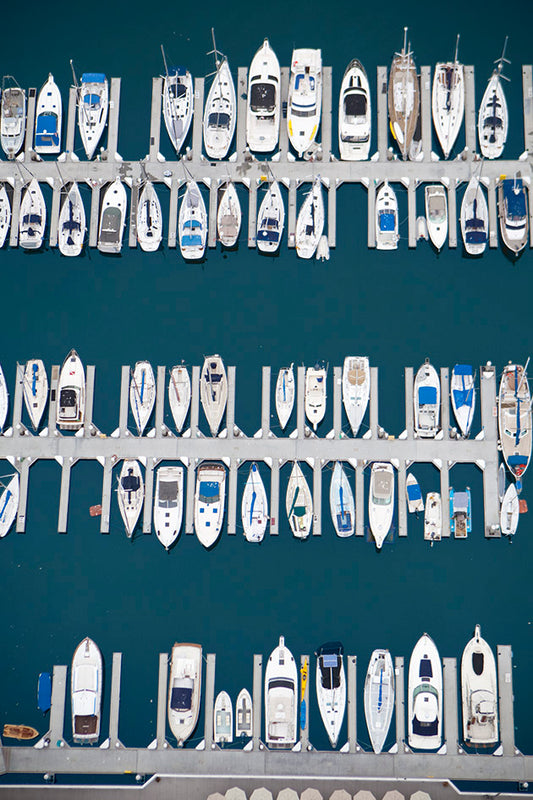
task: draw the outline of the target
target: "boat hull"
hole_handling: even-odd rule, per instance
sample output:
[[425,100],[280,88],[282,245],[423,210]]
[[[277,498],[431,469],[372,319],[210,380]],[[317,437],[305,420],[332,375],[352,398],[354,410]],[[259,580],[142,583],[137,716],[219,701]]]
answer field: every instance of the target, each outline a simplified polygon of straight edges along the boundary
[[71,670],[71,688],[72,728],[74,741],[85,744],[93,744],[97,743],[100,731],[101,713],[101,701],[103,677],[103,664],[101,652],[93,640],[87,637],[79,644],[74,653]]
[[436,492],[429,492],[426,498],[424,522],[424,539],[428,541],[440,541],[442,536],[442,502],[440,494]]
[[416,437],[425,438],[435,438],[440,428],[440,382],[438,374],[434,367],[427,360],[417,371],[414,381],[413,395],[414,415],[414,429]]
[[100,218],[98,242],[98,250],[103,253],[115,254],[121,251],[124,230],[126,221],[127,203],[127,195],[123,184],[119,178],[109,185],[104,195]]
[[287,126],[290,143],[301,158],[315,140],[320,124],[322,105],[322,65],[321,50],[305,49],[295,49],[292,54],[290,79],[287,109]]
[[330,488],[330,508],[333,524],[337,535],[342,538],[351,536],[354,532],[355,520],[355,504],[352,490],[345,471],[341,463],[337,461],[332,474]]
[[478,134],[481,152],[484,158],[493,159],[501,157],[506,142],[508,130],[508,110],[501,80],[498,71],[494,71],[483,96],[478,116]]
[[450,392],[453,411],[462,436],[465,438],[469,436],[475,409],[476,394],[473,370],[470,365],[456,365],[452,371],[450,386]]
[[161,205],[157,194],[151,181],[147,181],[143,188],[138,201],[137,214],[137,238],[141,249],[145,252],[154,252],[159,249],[162,239],[163,230]]
[[346,703],[346,682],[342,647],[329,647],[325,645],[317,651],[316,678],[316,691],[319,709],[323,723],[332,747],[336,747],[344,719]]
[[229,182],[223,193],[219,206],[217,216],[217,229],[219,239],[222,245],[229,248],[235,246],[238,240],[241,227],[242,213],[240,204],[235,186],[233,182]]
[[217,464],[203,464],[198,467],[196,481],[194,515],[194,525],[196,534],[202,545],[206,548],[212,547],[220,537],[223,522],[225,506],[225,494],[226,472],[224,466]]
[[208,94],[204,113],[203,124],[204,148],[209,158],[220,160],[227,156],[233,139],[236,122],[236,99],[234,83],[227,60],[225,58],[218,68]]
[[391,131],[405,160],[407,158],[415,132],[419,116],[420,96],[419,83],[415,65],[411,53],[406,53],[403,49],[401,54],[396,55],[392,63],[390,72],[388,94],[388,106]]
[[298,463],[294,462],[290,478],[288,483],[286,497],[286,512],[293,535],[297,538],[304,539],[308,537],[311,531],[313,518],[313,505],[311,493],[307,482]]
[[58,247],[62,255],[69,257],[75,257],[81,254],[86,230],[86,217],[85,210],[79,189],[75,181],[71,186],[61,208],[58,223]]
[[388,734],[394,708],[395,690],[394,670],[391,656],[388,650],[378,650],[373,651],[370,660],[364,686],[364,705],[365,717],[372,746],[375,753],[381,753]]
[[175,643],[172,649],[169,682],[169,689],[167,709],[169,726],[179,745],[183,745],[193,732],[197,724],[200,707],[202,671],[202,648],[200,644],[180,643]]
[[310,193],[307,196],[301,208],[297,219],[295,237],[295,243],[297,254],[300,258],[307,259],[311,259],[315,254],[323,231],[325,214],[322,189],[320,177],[317,177],[313,183]]
[[156,474],[156,484],[153,513],[154,525],[157,537],[166,550],[170,549],[179,536],[182,524],[184,493],[183,495],[184,472],[182,467],[159,467]]
[[368,406],[370,387],[370,367],[368,357],[347,356],[344,361],[342,384],[343,404],[352,430],[353,436],[357,435]]
[[130,389],[129,393],[130,405],[137,429],[139,435],[142,436],[152,413],[154,407],[156,396],[156,386],[154,374],[151,364],[147,361],[139,361],[136,364],[130,380]]
[[369,517],[370,531],[374,537],[377,549],[381,548],[391,528],[394,510],[394,497],[395,493],[394,470],[391,464],[384,462],[376,462],[372,465],[369,492]]
[[237,698],[235,709],[235,734],[236,738],[245,737],[251,738],[253,734],[253,705],[251,696],[247,689],[242,689]]
[[249,74],[247,100],[246,133],[247,142],[250,150],[257,152],[271,152],[277,147],[279,136],[281,97],[281,74],[279,62],[275,53],[266,38],[262,46],[255,55],[251,63]]
[[457,62],[437,63],[435,70],[432,91],[432,111],[434,127],[445,158],[448,158],[454,145],[461,127],[464,115],[464,66]]
[[291,416],[294,407],[295,391],[295,381],[292,363],[289,368],[284,368],[279,371],[276,385],[275,398],[277,414],[281,428],[284,430]]
[[242,495],[241,516],[245,538],[251,542],[259,542],[263,540],[268,522],[268,502],[265,487],[258,469],[257,464],[253,463],[250,468],[248,478]]
[[324,418],[326,406],[326,386],[327,372],[325,368],[313,367],[306,370],[305,383],[305,410],[306,416],[315,431],[320,423]]
[[25,405],[34,430],[38,430],[48,399],[48,380],[46,370],[42,359],[34,359],[27,362],[25,367],[23,381],[23,390]]
[[230,696],[225,691],[221,691],[217,696],[214,707],[213,730],[214,742],[218,744],[224,744],[233,742],[233,708]]
[[62,108],[61,94],[52,74],[49,74],[48,80],[41,89],[37,100],[35,118],[34,150],[40,154],[59,154],[61,146]]
[[518,526],[519,518],[519,501],[515,484],[511,483],[508,487],[503,497],[500,512],[500,530],[503,535],[511,536],[515,534]]
[[127,459],[123,461],[119,478],[119,482],[117,495],[119,507],[126,531],[127,537],[131,539],[132,537],[141,512],[144,500],[144,483],[142,473],[138,461],[133,459]]
[[532,424],[531,401],[529,386],[527,378],[521,365],[508,365],[504,368],[500,384],[498,403],[498,418],[500,441],[505,462],[508,468],[515,478],[521,478],[527,469],[531,457],[532,441]]
[[286,749],[291,747],[296,743],[297,735],[297,670],[294,658],[289,649],[285,646],[284,637],[280,637],[279,645],[274,650],[269,657],[265,672],[264,696],[265,700],[265,738],[267,746],[274,749]]
[[489,645],[480,635],[480,626],[476,625],[474,637],[468,642],[464,650],[461,662],[461,685],[463,720],[463,736],[466,744],[472,746],[487,746],[496,745],[499,739],[498,718],[498,698],[497,675],[495,658]]
[[189,71],[181,67],[177,67],[164,77],[162,100],[163,113],[166,129],[172,144],[178,155],[190,129],[194,108],[194,94],[192,77]]
[[83,426],[85,418],[85,375],[82,362],[75,350],[71,350],[64,362],[60,374],[57,392],[58,399],[56,417],[58,427],[64,430],[70,430],[77,431]]
[[193,261],[202,259],[204,255],[207,241],[207,215],[204,201],[196,181],[188,181],[186,191],[180,207],[178,225],[180,250],[184,259]]
[[371,107],[370,90],[366,72],[363,66],[357,59],[353,59],[348,66],[344,74],[339,97],[339,151],[341,160],[356,161],[365,160],[369,157],[371,130]]
[[425,187],[425,204],[426,218],[429,238],[436,249],[440,251],[445,244],[448,234],[448,219],[447,196],[445,188],[438,183],[437,185],[430,185]]
[[205,415],[209,425],[212,436],[217,436],[220,425],[226,408],[228,388],[226,372],[222,358],[217,354],[205,358],[200,381],[200,396]]
[[91,160],[104,131],[106,125],[109,105],[108,82],[104,74],[98,73],[83,74],[78,97],[78,125],[83,145],[88,159]]
[[441,747],[442,741],[443,707],[442,682],[442,665],[438,651],[432,639],[424,633],[415,646],[409,663],[408,692],[408,740],[409,746],[421,750],[435,750]]
[[465,249],[469,255],[481,255],[485,251],[488,239],[488,208],[484,193],[478,177],[474,176],[470,180],[462,200],[460,217],[462,237]]
[[187,368],[181,365],[172,367],[170,375],[168,390],[169,398],[169,403],[176,428],[178,432],[181,432],[187,416],[190,404],[191,394],[191,384],[189,374]]
[[25,191],[20,206],[19,229],[19,245],[25,249],[36,250],[42,246],[45,232],[47,212],[43,194],[37,180],[32,179]]
[[19,499],[19,476],[17,472],[7,484],[4,490],[0,496],[0,538],[5,537],[9,531],[14,521],[18,511]]
[[379,189],[376,198],[376,248],[379,250],[392,250],[397,249],[399,237],[398,228],[398,206],[396,194],[386,181]]

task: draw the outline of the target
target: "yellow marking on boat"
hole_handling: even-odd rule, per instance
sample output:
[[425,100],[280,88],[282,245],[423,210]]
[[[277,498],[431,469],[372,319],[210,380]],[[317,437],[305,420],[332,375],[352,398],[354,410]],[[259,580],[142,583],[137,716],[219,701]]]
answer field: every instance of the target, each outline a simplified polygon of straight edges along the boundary
[[309,661],[306,657],[300,669],[301,679],[301,701],[303,701],[305,694],[306,687],[308,676],[308,665]]
[[288,127],[289,131],[289,135],[292,136],[293,134],[292,122],[293,121],[289,120]]
[[394,130],[392,121],[390,121],[389,124],[390,130],[394,139],[397,141],[397,138]]
[[311,140],[314,140],[314,138],[316,134],[317,129],[317,125],[315,124],[314,128],[313,128],[311,136]]

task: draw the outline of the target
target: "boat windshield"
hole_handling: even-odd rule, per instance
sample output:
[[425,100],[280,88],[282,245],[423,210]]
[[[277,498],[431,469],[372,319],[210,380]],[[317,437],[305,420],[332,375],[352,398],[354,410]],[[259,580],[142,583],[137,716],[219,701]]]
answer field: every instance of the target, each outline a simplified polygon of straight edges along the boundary
[[[366,117],[367,109],[367,98],[363,93],[357,92],[353,92],[346,95],[344,99],[344,111],[347,118]],[[355,122],[355,119],[348,119],[349,122]]]
[[212,504],[218,502],[220,498],[219,483],[216,481],[201,481],[199,491],[199,501],[208,504]]
[[208,120],[208,127],[210,128],[229,129],[230,125],[230,115],[226,113],[215,113],[217,112],[209,114]]
[[170,481],[160,481],[159,486],[159,507],[168,508],[173,508],[177,506],[178,484],[174,479]]
[[266,83],[259,83],[252,85],[250,106],[252,111],[256,113],[274,113],[276,102],[276,93],[275,88],[272,84]]
[[61,390],[60,394],[59,403],[62,409],[71,408],[75,407],[77,404],[77,391],[74,389],[70,389],[66,388]]

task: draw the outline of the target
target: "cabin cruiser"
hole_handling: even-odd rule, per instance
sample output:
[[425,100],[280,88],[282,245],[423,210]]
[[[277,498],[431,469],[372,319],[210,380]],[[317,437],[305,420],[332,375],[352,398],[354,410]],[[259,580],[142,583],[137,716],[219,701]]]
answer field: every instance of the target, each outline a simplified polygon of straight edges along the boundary
[[277,181],[273,181],[270,185],[261,204],[257,218],[257,232],[256,236],[257,246],[261,252],[270,253],[276,252],[279,248],[284,229],[285,213],[284,204],[279,185]]
[[263,540],[269,518],[268,513],[268,502],[265,487],[256,463],[254,462],[251,466],[246,484],[243,491],[241,509],[241,516],[245,538],[251,542],[259,542]]
[[9,160],[14,159],[23,146],[26,126],[26,95],[24,90],[19,87],[14,80],[15,86],[5,87],[6,80],[12,76],[4,76],[2,84],[2,93],[0,107],[0,139],[2,147]]
[[294,461],[290,477],[288,483],[286,497],[286,510],[289,523],[294,536],[297,538],[304,539],[308,537],[311,531],[313,519],[313,503],[311,493],[307,482],[298,462]]
[[449,157],[456,140],[463,121],[464,113],[465,88],[464,83],[464,66],[458,62],[458,51],[459,37],[458,35],[454,62],[437,63],[435,69],[432,92],[432,112],[434,125],[445,159]]
[[458,425],[461,432],[462,437],[467,438],[470,431],[474,414],[476,394],[475,387],[473,370],[471,365],[457,364],[452,371],[450,386],[450,392],[453,411]]
[[375,753],[381,753],[390,727],[395,699],[395,674],[391,656],[389,650],[375,649],[371,655],[364,686],[364,705],[365,717],[372,746]]
[[440,380],[436,371],[427,358],[425,362],[417,371],[414,382],[414,427],[416,435],[423,438],[435,438],[440,428]]
[[516,177],[501,180],[498,185],[498,210],[502,240],[509,251],[516,255],[526,247],[529,235],[528,202],[527,190],[521,177]]
[[388,250],[397,249],[399,237],[398,228],[398,205],[396,195],[394,191],[386,180],[380,187],[377,193],[376,200],[376,248],[379,250]]
[[342,382],[342,392],[344,408],[354,436],[356,436],[367,409],[370,390],[370,369],[368,357],[358,356],[348,356],[344,359]]
[[280,121],[281,93],[281,76],[279,62],[266,37],[264,42],[255,55],[252,61],[249,72],[247,100],[246,133],[247,142],[250,150],[257,152],[272,152],[278,144]]
[[223,246],[230,248],[235,246],[238,240],[241,227],[242,215],[241,208],[235,185],[231,180],[223,191],[217,214],[217,225],[218,237]]
[[266,666],[264,691],[265,701],[265,730],[267,746],[272,749],[285,749],[290,748],[296,743],[297,735],[297,701],[298,681],[296,664],[293,655],[285,645],[284,637],[280,635],[279,644],[270,655]]
[[79,256],[83,248],[83,244],[86,230],[86,217],[85,210],[79,189],[77,183],[73,182],[70,187],[61,208],[58,223],[58,246],[61,253],[66,256],[73,257]]
[[32,359],[27,362],[25,367],[23,381],[23,391],[26,408],[34,430],[38,430],[48,398],[48,380],[46,370],[42,359]]
[[83,744],[96,744],[100,735],[102,690],[103,678],[103,664],[101,652],[93,640],[87,637],[77,647],[73,656],[71,670],[71,690],[72,732],[74,741]]
[[127,537],[131,539],[132,537],[141,512],[144,500],[144,481],[138,460],[133,459],[124,459],[119,478],[117,497],[120,511],[125,526]]
[[405,160],[408,156],[418,120],[420,101],[420,92],[418,78],[412,52],[407,45],[407,28],[405,28],[403,47],[400,53],[396,53],[393,59],[390,72],[388,94],[388,107],[391,131]]
[[62,103],[60,91],[50,72],[47,81],[41,89],[37,99],[35,114],[35,124],[34,147],[36,153],[43,154],[60,154],[62,115]]
[[220,536],[223,522],[225,503],[225,494],[226,472],[224,465],[215,463],[202,463],[197,470],[194,512],[194,525],[196,534],[200,542],[207,548],[213,546]]
[[183,468],[179,466],[163,466],[156,471],[156,483],[153,516],[156,535],[167,552],[177,539],[181,530],[183,511]]
[[442,665],[438,651],[431,637],[424,633],[415,646],[409,664],[408,687],[408,746],[421,750],[435,750],[441,747],[442,741],[443,719],[443,694]]
[[381,549],[391,527],[394,509],[394,495],[395,491],[394,472],[392,464],[384,462],[374,462],[372,465],[369,492],[369,501],[368,505],[370,530],[374,537],[377,549]]
[[46,223],[46,206],[40,186],[35,178],[30,181],[24,192],[20,207],[19,236],[19,244],[22,248],[34,250],[40,248],[43,242]]
[[202,648],[200,644],[180,643],[175,643],[172,649],[169,682],[168,707],[168,720],[170,728],[177,741],[179,746],[183,746],[184,742],[191,736],[197,724],[200,707],[201,695],[202,661]]
[[105,127],[107,120],[109,103],[108,90],[108,82],[105,75],[101,73],[83,73],[81,80],[81,85],[79,89],[78,106],[78,124],[83,145],[88,159],[92,159]]
[[341,86],[339,101],[339,151],[341,160],[365,160],[369,156],[371,132],[371,105],[369,85],[365,69],[357,59],[353,59],[346,69]]
[[481,637],[480,626],[476,624],[474,636],[467,644],[464,650],[461,661],[461,685],[463,720],[463,732],[464,742],[470,746],[485,746],[496,745],[499,740],[498,719],[498,690],[496,664],[492,650],[486,641]]
[[475,176],[471,178],[463,197],[460,216],[462,236],[466,252],[471,255],[480,255],[485,251],[488,239],[488,231],[489,223],[487,202],[479,178]]
[[168,387],[169,403],[171,411],[177,431],[181,432],[186,419],[190,404],[191,396],[191,383],[188,371],[185,366],[180,365],[172,367]]
[[236,122],[236,99],[234,83],[227,60],[224,56],[221,62],[217,61],[216,73],[207,97],[203,120],[204,147],[209,158],[222,159],[228,154],[234,134]]
[[78,430],[84,425],[85,409],[85,375],[83,365],[76,351],[72,349],[66,358],[61,369],[57,390],[57,426],[64,430]]
[[131,376],[129,395],[130,405],[139,436],[142,436],[147,423],[152,413],[156,397],[156,386],[154,374],[151,364],[147,361],[143,360],[136,363]]
[[334,469],[332,474],[330,486],[330,508],[332,519],[336,532],[339,537],[346,537],[350,536],[354,533],[355,519],[355,504],[352,490],[345,471],[340,461],[336,461]]
[[499,436],[505,463],[515,478],[521,478],[526,471],[531,456],[532,442],[532,419],[530,391],[525,369],[520,365],[509,364],[504,368],[499,388],[498,411]]
[[284,430],[291,416],[294,404],[295,394],[295,382],[293,366],[292,364],[287,368],[283,368],[279,370],[276,386],[275,395],[276,410],[281,428]]
[[120,253],[122,245],[122,240],[126,222],[127,202],[127,195],[123,184],[119,178],[116,178],[114,182],[109,185],[105,192],[102,203],[99,231],[98,244],[99,251],[105,253]]
[[163,115],[166,129],[177,156],[183,145],[189,131],[193,115],[194,103],[194,95],[193,80],[189,71],[185,67],[179,66],[166,71],[164,78],[162,96]]
[[305,410],[306,416],[315,431],[318,425],[324,417],[326,406],[326,385],[327,371],[325,367],[316,364],[315,367],[311,367],[306,370],[305,379]]
[[425,204],[426,218],[429,238],[434,246],[439,252],[444,245],[448,235],[448,220],[447,193],[445,188],[440,184],[431,184],[425,186]]
[[145,252],[153,252],[157,250],[161,244],[163,231],[162,212],[161,205],[157,194],[151,181],[146,181],[138,200],[136,225],[137,229],[137,238],[141,248]]
[[311,259],[315,254],[323,231],[325,214],[321,180],[319,175],[314,180],[311,189],[306,198],[299,212],[296,225],[295,240],[296,251],[298,256],[305,259]]
[[186,190],[180,208],[178,225],[180,250],[183,257],[188,260],[199,260],[203,258],[207,241],[207,215],[204,201],[196,181],[188,180]]
[[501,80],[503,77],[502,72],[504,62],[511,63],[504,57],[507,43],[506,37],[502,56],[496,62],[497,66],[493,71],[483,96],[478,116],[478,134],[481,152],[484,158],[493,159],[501,157],[507,138],[509,121],[507,105]]
[[226,408],[228,388],[226,372],[222,358],[217,354],[205,358],[200,380],[200,396],[205,415],[207,419],[211,432],[212,436],[217,436],[220,425]]
[[344,648],[340,642],[329,642],[319,647],[315,654],[317,659],[316,668],[316,691],[321,717],[332,747],[336,748],[338,739],[344,718],[346,703],[346,682],[343,658]]
[[315,140],[320,123],[322,104],[322,58],[320,49],[294,49],[292,55],[291,70],[287,110],[287,123],[290,142],[301,158]]

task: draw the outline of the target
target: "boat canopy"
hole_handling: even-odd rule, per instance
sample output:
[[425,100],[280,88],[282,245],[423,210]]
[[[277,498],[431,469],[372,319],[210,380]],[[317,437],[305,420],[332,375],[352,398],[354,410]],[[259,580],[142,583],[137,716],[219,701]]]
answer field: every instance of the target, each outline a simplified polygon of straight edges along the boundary
[[198,220],[194,219],[192,220],[187,220],[185,221],[183,226],[185,229],[189,229],[202,228],[201,222]]
[[105,74],[101,73],[82,73],[81,83],[104,83],[106,79]]
[[[261,229],[258,233],[258,239],[263,241],[274,242],[278,242],[279,238],[279,232],[276,230],[267,230]],[[269,220],[266,222],[274,222]]]
[[140,486],[140,478],[133,474],[133,470],[130,468],[127,475],[122,478],[121,484],[123,489],[127,492],[137,491]]
[[37,116],[36,135],[43,134],[47,134],[49,135],[56,134],[57,129],[58,115],[54,112],[43,112]]
[[472,376],[473,374],[472,365],[465,365],[457,364],[454,368],[454,373],[457,375]]
[[215,481],[201,481],[199,489],[199,500],[205,503],[210,503],[217,502],[219,499],[220,490],[219,483]]
[[262,112],[271,114],[275,111],[276,97],[276,91],[275,86],[269,83],[257,83],[252,85],[250,106],[252,111],[256,113]]
[[462,513],[467,514],[469,507],[469,496],[467,492],[454,492],[453,497],[453,510],[454,514],[458,513]]
[[381,211],[379,216],[380,230],[383,232],[393,232],[395,229],[395,213],[388,211]]
[[436,387],[430,386],[420,386],[418,396],[420,406],[421,405],[435,405],[437,402],[437,391]]
[[418,500],[422,498],[422,493],[418,482],[415,484],[411,484],[407,485],[407,495],[409,500],[412,501]]
[[173,711],[189,711],[192,706],[192,696],[194,683],[191,678],[181,679],[179,686],[172,687],[170,706]]
[[210,114],[208,118],[208,127],[212,128],[216,128],[229,129],[230,125],[230,115],[224,112],[220,113],[215,112]]
[[172,480],[168,481],[159,481],[159,504],[168,507],[175,507],[178,494],[178,484],[177,480]]
[[344,96],[344,110],[347,117],[354,117],[365,116],[367,112],[367,99],[365,94],[359,90],[357,91],[352,91]]
[[190,235],[192,234],[187,234],[182,236],[181,241],[181,245],[184,247],[193,247],[202,246],[202,237],[198,234]]
[[[466,242],[470,244],[479,244],[487,242],[487,238],[485,230],[467,230],[466,233]],[[484,225],[483,221],[479,220],[471,220],[467,222],[467,226],[468,225],[475,222],[480,222]]]

